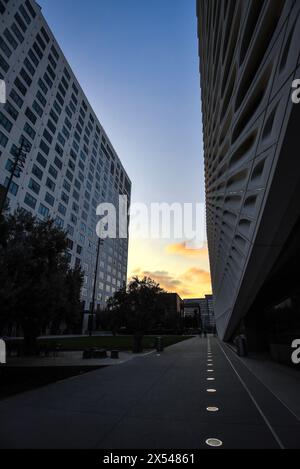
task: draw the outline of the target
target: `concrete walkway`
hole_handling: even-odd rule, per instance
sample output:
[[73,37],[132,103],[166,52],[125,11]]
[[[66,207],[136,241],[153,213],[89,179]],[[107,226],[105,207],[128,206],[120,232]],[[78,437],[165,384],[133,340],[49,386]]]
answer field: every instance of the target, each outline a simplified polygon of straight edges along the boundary
[[[224,448],[284,448],[300,447],[300,422],[262,384],[233,354],[216,340],[195,338],[168,348],[160,357],[155,354],[133,359],[117,367],[110,367],[58,383],[21,395],[0,402],[0,448],[86,448],[119,449],[197,449],[206,448],[206,439],[211,438],[221,439]],[[208,412],[206,407],[218,407],[219,412]],[[208,358],[208,347],[212,349],[212,358]],[[207,389],[215,389],[216,393],[209,393]]]
[[[82,359],[83,352],[60,352],[54,357],[14,357],[8,359],[8,365],[11,367],[31,367],[90,367],[95,368],[95,367],[120,365],[136,357],[137,356],[130,352],[119,352],[119,359],[111,359],[108,352],[108,357],[104,359]],[[148,351],[140,356],[145,356],[152,352]]]

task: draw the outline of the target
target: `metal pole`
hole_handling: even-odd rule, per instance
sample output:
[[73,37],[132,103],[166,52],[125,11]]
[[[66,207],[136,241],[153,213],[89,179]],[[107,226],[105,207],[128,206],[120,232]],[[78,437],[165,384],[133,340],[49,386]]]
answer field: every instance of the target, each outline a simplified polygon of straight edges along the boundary
[[99,266],[100,248],[103,243],[102,239],[99,237],[97,246],[97,250],[96,263],[94,280],[93,293],[92,301],[91,314],[90,312],[91,318],[89,332],[90,336],[92,336],[94,323],[95,309],[96,292],[97,282],[98,272]]
[[23,153],[23,148],[24,150],[25,146],[24,140],[22,140],[21,145],[18,149],[16,154],[15,157],[14,163],[12,168],[10,177],[5,191],[0,210],[0,217],[2,214],[3,210],[5,206],[6,201],[13,179],[15,176],[16,168],[17,170],[20,160],[20,159]]

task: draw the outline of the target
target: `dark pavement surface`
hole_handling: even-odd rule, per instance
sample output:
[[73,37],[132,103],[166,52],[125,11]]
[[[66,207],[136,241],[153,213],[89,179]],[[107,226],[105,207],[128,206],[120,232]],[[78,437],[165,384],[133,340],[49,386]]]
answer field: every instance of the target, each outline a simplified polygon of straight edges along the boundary
[[[137,358],[118,367],[109,367],[23,394],[0,402],[0,448],[84,448],[117,449],[207,449],[206,440],[213,437],[222,440],[224,449],[260,449],[300,448],[300,422],[243,364],[228,348],[215,339],[203,339],[195,338],[168,348],[160,357],[155,354]],[[208,351],[211,343],[213,366],[208,366]],[[219,407],[219,412],[208,412],[207,407]],[[216,393],[208,393],[207,389],[215,389]],[[214,377],[214,381],[206,380]]]

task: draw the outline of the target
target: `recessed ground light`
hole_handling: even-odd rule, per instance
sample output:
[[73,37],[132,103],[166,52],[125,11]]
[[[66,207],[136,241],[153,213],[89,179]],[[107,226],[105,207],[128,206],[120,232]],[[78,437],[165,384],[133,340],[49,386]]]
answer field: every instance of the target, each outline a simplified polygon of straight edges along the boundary
[[207,372],[209,373],[213,373],[215,371],[211,369],[208,369]]
[[207,407],[207,411],[210,412],[218,412],[219,410],[219,408],[217,407]]
[[223,442],[221,440],[213,438],[209,438],[211,439],[206,440],[206,444],[211,447],[219,447],[223,446]]
[[216,389],[207,389],[207,392],[210,393],[216,393],[217,392]]
[[207,381],[215,381],[215,378],[207,378]]

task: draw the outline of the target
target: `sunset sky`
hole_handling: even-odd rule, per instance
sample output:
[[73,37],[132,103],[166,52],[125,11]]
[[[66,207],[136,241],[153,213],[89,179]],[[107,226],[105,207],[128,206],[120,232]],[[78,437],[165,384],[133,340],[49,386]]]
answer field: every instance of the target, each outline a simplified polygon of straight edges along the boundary
[[[113,144],[132,181],[132,202],[149,204],[153,202],[180,203],[204,203],[204,187],[199,67],[197,46],[196,9],[195,0],[86,0],[84,10],[80,0],[39,0],[45,17],[53,31],[88,98]],[[156,280],[168,291],[176,291],[184,298],[198,297],[211,292],[208,256],[206,247],[197,250],[185,248],[185,239],[156,240],[131,238],[130,244],[128,275],[150,276]]]

